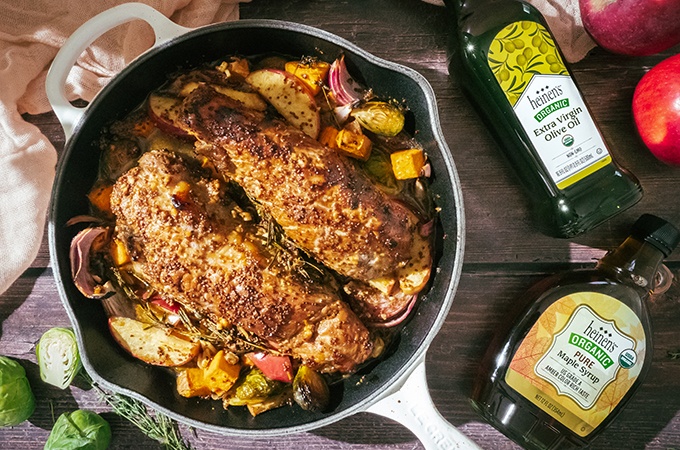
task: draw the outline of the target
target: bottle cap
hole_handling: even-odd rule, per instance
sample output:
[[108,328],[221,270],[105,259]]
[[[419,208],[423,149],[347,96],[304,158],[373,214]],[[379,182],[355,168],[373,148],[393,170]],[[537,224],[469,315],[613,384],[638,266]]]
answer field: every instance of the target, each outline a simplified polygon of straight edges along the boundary
[[649,243],[661,251],[667,257],[672,253],[675,248],[680,242],[680,231],[674,225],[659,217],[649,214],[643,214],[634,224],[632,230],[631,235],[637,238]]

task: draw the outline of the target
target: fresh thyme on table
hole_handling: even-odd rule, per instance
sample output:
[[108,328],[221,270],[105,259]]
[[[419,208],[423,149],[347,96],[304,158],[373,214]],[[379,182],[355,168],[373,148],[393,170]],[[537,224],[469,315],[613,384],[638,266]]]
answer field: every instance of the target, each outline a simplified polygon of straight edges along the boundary
[[191,446],[183,440],[179,432],[176,422],[163,414],[157,412],[152,416],[144,405],[139,401],[129,397],[119,394],[110,394],[105,392],[95,385],[102,397],[115,413],[127,419],[137,427],[147,436],[163,444],[167,450],[192,450]]
[[184,441],[181,436],[176,422],[172,419],[163,414],[156,411],[152,415],[143,403],[130,397],[120,394],[112,394],[105,391],[90,379],[85,373],[81,371],[81,375],[92,387],[96,389],[102,399],[112,408],[113,412],[128,420],[133,424],[145,435],[163,444],[167,450],[193,450],[190,444]]

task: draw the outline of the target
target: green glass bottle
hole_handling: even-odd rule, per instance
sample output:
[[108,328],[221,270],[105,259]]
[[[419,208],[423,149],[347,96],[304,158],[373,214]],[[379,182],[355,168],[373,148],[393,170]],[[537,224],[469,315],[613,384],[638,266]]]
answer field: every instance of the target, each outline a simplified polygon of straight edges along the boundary
[[541,14],[533,6],[518,0],[445,0],[446,7],[453,15],[455,26],[451,37],[449,70],[479,113],[527,190],[540,228],[549,235],[568,238],[583,233],[636,203],[642,196],[642,188],[634,176],[617,164],[596,125]]
[[493,425],[528,450],[562,450],[586,446],[614,419],[643,381],[652,359],[652,333],[646,301],[653,286],[658,267],[679,243],[680,233],[673,225],[658,217],[646,214],[637,220],[629,237],[616,249],[606,254],[593,269],[554,275],[534,285],[517,304],[517,313],[508,315],[508,320],[495,336],[482,362],[471,398],[474,408]]

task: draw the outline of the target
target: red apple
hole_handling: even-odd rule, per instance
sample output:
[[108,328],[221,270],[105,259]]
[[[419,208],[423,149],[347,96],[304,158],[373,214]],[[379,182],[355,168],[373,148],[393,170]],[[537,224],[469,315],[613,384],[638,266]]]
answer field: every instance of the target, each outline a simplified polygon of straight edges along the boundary
[[649,55],[660,52],[680,43],[680,0],[579,0],[580,10],[584,28],[600,46],[614,53],[635,56]]
[[663,61],[655,66],[642,77],[634,92],[632,108],[636,127],[644,143],[659,160],[672,165],[680,165],[680,53]]

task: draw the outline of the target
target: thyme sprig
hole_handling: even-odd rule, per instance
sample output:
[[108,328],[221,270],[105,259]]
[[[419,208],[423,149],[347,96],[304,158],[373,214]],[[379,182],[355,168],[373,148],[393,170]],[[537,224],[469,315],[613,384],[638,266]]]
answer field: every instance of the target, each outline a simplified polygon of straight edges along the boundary
[[142,402],[127,396],[115,393],[109,393],[95,383],[85,371],[81,370],[78,376],[86,382],[91,387],[96,390],[101,400],[105,402],[116,414],[128,420],[140,430],[146,436],[162,444],[168,450],[193,450],[193,447],[182,438],[177,422],[165,415],[157,411],[152,414]]
[[324,268],[307,256],[285,233],[281,227],[269,213],[259,207],[257,203],[254,203],[258,209],[258,214],[261,218],[263,224],[260,229],[265,232],[264,239],[264,243],[273,250],[274,256],[270,262],[268,268],[270,268],[277,264],[281,265],[287,271],[291,273],[296,273],[306,280],[321,282],[328,281],[328,275]]
[[[155,324],[159,326],[171,328],[166,322],[164,317],[158,315],[149,305],[148,298],[155,292],[145,281],[129,271],[125,272],[115,267],[110,267],[110,273],[115,285],[122,292],[122,296],[114,295],[104,301],[104,305],[107,310],[107,314],[116,316],[121,315],[133,317],[142,316],[144,321]],[[260,344],[239,333],[234,329],[224,329],[208,317],[200,314],[184,305],[180,305],[178,313],[183,328],[182,332],[188,336],[215,344],[231,346],[240,349],[244,352],[252,348],[261,348]],[[140,296],[132,285],[133,284],[143,284],[144,298]]]
[[98,390],[103,399],[112,409],[115,413],[129,421],[147,436],[155,440],[164,445],[167,450],[192,450],[191,445],[184,441],[179,431],[177,423],[172,419],[163,414],[156,411],[153,416],[141,402],[132,398],[119,394],[111,394],[107,393],[95,386]]

